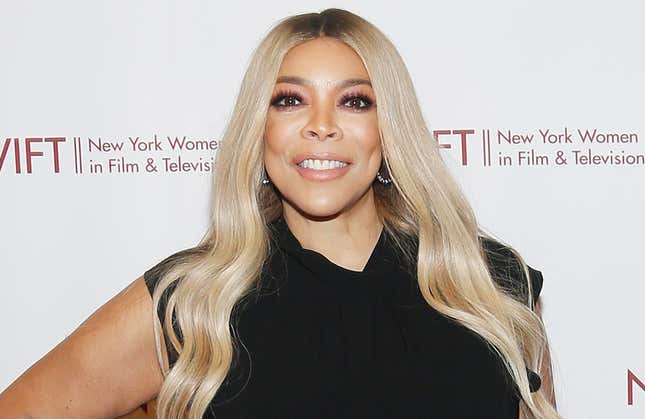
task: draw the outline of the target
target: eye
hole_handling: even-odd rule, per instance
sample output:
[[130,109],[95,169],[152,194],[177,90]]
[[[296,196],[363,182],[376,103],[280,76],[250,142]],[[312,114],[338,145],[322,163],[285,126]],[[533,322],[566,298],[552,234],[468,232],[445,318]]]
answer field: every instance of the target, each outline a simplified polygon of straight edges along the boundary
[[341,102],[344,105],[349,103],[351,108],[358,111],[363,111],[368,109],[372,107],[373,101],[367,96],[362,94],[354,93],[350,93],[342,97]]
[[[272,107],[279,109],[288,109],[297,107],[301,105],[303,100],[299,94],[293,91],[280,91],[270,101]],[[341,105],[356,111],[364,111],[370,109],[373,104],[373,100],[366,95],[358,93],[347,93],[339,101]]]
[[291,108],[299,105],[302,101],[301,96],[294,92],[278,92],[271,100],[271,106],[278,108]]

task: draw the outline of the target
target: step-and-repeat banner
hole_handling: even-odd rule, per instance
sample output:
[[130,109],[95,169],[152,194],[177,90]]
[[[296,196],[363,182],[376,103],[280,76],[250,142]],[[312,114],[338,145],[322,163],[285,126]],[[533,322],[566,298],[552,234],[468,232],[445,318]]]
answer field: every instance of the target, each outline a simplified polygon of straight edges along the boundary
[[[1,1],[0,24],[0,261],[3,331],[0,370],[1,390],[76,328],[86,317],[163,257],[196,243],[207,225],[209,181],[224,125],[229,117],[251,52],[272,24],[284,16],[336,6],[326,1],[231,2],[163,1],[122,1]],[[396,44],[410,69],[425,116],[451,168],[471,202],[483,227],[518,248],[530,265],[544,272],[543,315],[550,338],[558,409],[568,418],[632,419],[645,417],[645,336],[642,325],[645,290],[645,118],[645,56],[643,52],[645,6],[635,1],[546,1],[370,2],[355,1],[344,6],[376,24]]]

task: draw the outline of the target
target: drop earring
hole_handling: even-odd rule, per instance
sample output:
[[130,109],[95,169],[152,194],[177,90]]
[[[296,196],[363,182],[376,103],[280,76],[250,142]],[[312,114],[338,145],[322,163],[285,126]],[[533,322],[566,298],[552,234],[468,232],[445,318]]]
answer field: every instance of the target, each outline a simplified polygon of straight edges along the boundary
[[381,167],[377,173],[377,177],[378,181],[384,185],[388,186],[391,184],[392,180],[387,170],[383,164],[384,160],[383,160],[381,164]]
[[271,182],[268,177],[268,174],[265,167],[264,168],[263,170],[264,174],[261,183],[263,184],[261,185],[266,185],[270,183]]

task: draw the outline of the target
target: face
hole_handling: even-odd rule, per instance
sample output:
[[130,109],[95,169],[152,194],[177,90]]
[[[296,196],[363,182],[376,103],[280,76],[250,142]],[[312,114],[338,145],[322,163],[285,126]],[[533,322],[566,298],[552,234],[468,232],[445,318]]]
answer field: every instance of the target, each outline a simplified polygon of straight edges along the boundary
[[286,55],[280,69],[267,116],[264,139],[265,166],[270,179],[282,194],[283,204],[315,217],[332,217],[361,203],[373,202],[372,185],[381,162],[381,155],[375,98],[367,72],[360,58],[351,47],[333,38],[317,38],[292,48]]

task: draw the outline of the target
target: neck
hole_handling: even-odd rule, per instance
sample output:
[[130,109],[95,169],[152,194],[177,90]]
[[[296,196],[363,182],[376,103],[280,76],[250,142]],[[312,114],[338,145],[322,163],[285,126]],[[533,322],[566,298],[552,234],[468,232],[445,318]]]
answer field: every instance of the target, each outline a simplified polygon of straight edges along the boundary
[[373,195],[370,188],[370,193],[366,194],[366,199],[356,204],[348,211],[344,211],[331,215],[316,215],[306,214],[283,202],[284,218],[290,230],[304,248],[316,251],[334,263],[347,269],[358,271],[362,271],[370,257],[382,232],[383,225],[378,215],[374,201]]

